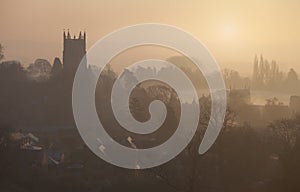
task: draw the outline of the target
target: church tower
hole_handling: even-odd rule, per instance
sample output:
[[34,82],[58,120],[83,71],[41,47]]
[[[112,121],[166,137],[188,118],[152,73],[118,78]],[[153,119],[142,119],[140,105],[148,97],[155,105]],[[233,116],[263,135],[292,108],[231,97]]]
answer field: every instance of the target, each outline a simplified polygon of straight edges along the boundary
[[69,32],[65,33],[65,31],[64,30],[63,37],[63,70],[65,74],[66,75],[70,76],[74,76],[79,65],[82,59],[86,53],[86,33],[83,34],[80,32],[78,37],[75,36],[72,38]]

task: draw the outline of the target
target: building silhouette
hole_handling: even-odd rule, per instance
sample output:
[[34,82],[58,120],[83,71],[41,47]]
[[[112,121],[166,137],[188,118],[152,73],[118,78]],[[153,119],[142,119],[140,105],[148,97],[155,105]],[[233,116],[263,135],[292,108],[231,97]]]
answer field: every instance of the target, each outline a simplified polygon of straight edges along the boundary
[[64,75],[66,75],[73,78],[79,65],[81,61],[84,57],[86,53],[86,34],[85,32],[82,34],[81,30],[78,37],[75,36],[72,38],[69,32],[65,33],[65,31],[64,30],[63,37],[63,69]]
[[56,77],[62,70],[63,68],[63,66],[60,59],[57,57],[55,57],[54,61],[52,66],[51,75]]

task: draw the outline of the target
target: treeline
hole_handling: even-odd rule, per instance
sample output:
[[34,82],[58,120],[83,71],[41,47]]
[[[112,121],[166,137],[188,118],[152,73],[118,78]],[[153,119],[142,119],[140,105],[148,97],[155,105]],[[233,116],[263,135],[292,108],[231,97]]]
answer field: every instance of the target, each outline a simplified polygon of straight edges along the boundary
[[0,121],[11,125],[14,127],[20,127],[45,125],[49,126],[54,125],[68,125],[73,124],[71,105],[71,84],[67,77],[63,77],[62,69],[60,73],[54,73],[52,65],[47,60],[41,59],[37,59],[34,63],[29,65],[28,67],[24,67],[19,61],[4,61],[0,63],[0,88],[1,92],[0,99]]
[[276,62],[274,61],[269,62],[266,58],[265,60],[262,55],[261,55],[259,59],[256,55],[255,57],[253,69],[252,84],[252,89],[263,90],[272,91],[276,91],[290,93],[292,94],[299,93],[300,89],[300,82],[297,74],[295,70],[291,68],[287,74],[281,71],[280,70]]

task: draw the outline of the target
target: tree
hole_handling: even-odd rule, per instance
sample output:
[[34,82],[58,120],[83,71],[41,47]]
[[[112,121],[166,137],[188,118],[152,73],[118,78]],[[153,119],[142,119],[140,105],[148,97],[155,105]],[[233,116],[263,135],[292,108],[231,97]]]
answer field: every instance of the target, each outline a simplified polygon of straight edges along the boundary
[[277,120],[271,123],[270,123],[269,127],[270,127],[276,140],[279,141],[282,146],[282,158],[285,159],[289,159],[287,158],[295,145],[296,139],[297,125],[293,119],[280,119],[282,120]]
[[1,43],[0,46],[0,62],[4,57],[3,49],[4,49]]
[[299,90],[299,79],[297,74],[295,70],[291,68],[288,73],[287,76],[286,83],[285,81],[286,85],[287,86],[285,86],[287,90],[287,91],[292,92],[296,91],[294,90]]
[[244,88],[249,86],[250,84],[250,80],[247,78],[241,76],[238,71],[233,70],[229,69],[224,69],[223,71],[223,75],[225,83],[227,88],[238,89],[244,89]]
[[277,148],[280,162],[283,168],[283,177],[282,188],[286,191],[300,191],[299,183],[300,169],[299,162],[300,158],[299,153],[299,142],[300,137],[299,133],[300,117],[299,115],[297,115],[291,119],[286,119],[278,120],[274,122],[269,125],[272,131],[274,136],[274,140],[279,142]]
[[5,61],[0,64],[0,80],[3,82],[0,82],[1,83],[13,82],[20,81],[24,81],[26,77],[24,68],[23,67],[19,61]]
[[10,142],[11,141],[10,134],[10,127],[6,125],[2,124],[0,126],[0,149],[4,147],[8,147],[7,146]]
[[44,81],[48,79],[49,79],[51,72],[51,65],[47,60],[43,59],[36,59],[34,63],[29,65],[27,68],[27,71],[29,78],[37,81]]
[[[223,166],[224,157],[225,149],[222,148],[224,141],[221,137],[226,133],[224,132],[230,132],[235,126],[234,122],[235,117],[235,113],[229,109],[226,110],[222,131],[221,132],[219,138],[214,145],[211,150],[207,152],[205,156],[199,155],[198,152],[199,146],[204,135],[205,129],[208,125],[209,120],[210,116],[211,102],[209,97],[203,96],[200,100],[200,104],[202,108],[199,121],[199,126],[195,134],[194,138],[186,148],[181,153],[175,160],[165,165],[160,166],[153,169],[153,172],[157,178],[158,178],[165,184],[175,191],[182,192],[190,192],[199,191],[199,189],[206,190],[219,190],[223,187],[220,186],[220,180],[217,178],[220,173],[218,167]],[[213,181],[210,183],[206,181]],[[173,168],[176,167],[176,170]]]

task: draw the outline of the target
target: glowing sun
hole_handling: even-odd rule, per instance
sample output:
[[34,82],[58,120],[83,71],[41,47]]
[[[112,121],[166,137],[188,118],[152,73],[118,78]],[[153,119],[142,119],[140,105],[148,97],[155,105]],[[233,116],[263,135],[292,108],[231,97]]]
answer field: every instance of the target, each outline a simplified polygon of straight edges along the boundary
[[226,24],[222,26],[221,29],[221,36],[223,40],[234,40],[237,35],[237,30],[235,26],[236,25],[230,24]]

